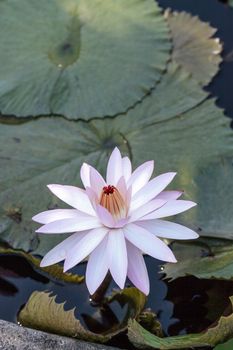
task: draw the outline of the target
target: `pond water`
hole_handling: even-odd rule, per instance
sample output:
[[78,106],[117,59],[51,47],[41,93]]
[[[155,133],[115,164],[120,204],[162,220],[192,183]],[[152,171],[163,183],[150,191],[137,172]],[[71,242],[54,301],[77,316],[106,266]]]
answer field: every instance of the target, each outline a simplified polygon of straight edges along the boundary
[[[165,334],[170,335],[198,332],[208,326],[221,315],[228,303],[228,296],[233,295],[233,282],[201,280],[191,277],[178,279],[169,283],[163,280],[161,262],[157,262],[153,259],[146,257],[146,261],[151,283],[151,291],[148,298],[147,307],[152,309],[158,316]],[[72,284],[64,284],[51,280],[35,271],[27,261],[20,257],[6,256],[0,256],[0,318],[10,321],[17,322],[17,313],[26,302],[33,291],[50,290],[57,296],[57,302],[67,301],[65,306],[66,310],[77,306],[76,314],[79,318],[90,330],[98,332],[106,329],[123,318],[125,310],[120,307],[117,303],[113,303],[109,309],[100,311],[96,306],[91,303],[85,284],[76,285]],[[223,61],[220,71],[211,84],[206,88],[212,95],[218,97],[217,104],[225,109],[228,116],[233,118],[232,92],[233,88],[233,9],[215,0],[159,0],[160,5],[165,8],[169,7],[176,10],[185,10],[199,16],[202,20],[210,22],[212,26],[218,28],[217,35],[224,44]],[[124,348],[134,348],[128,343],[126,335],[122,335],[109,343]],[[86,270],[84,264],[74,268],[73,272],[81,274]],[[116,286],[111,284],[109,290]],[[95,319],[99,321],[97,326]]]

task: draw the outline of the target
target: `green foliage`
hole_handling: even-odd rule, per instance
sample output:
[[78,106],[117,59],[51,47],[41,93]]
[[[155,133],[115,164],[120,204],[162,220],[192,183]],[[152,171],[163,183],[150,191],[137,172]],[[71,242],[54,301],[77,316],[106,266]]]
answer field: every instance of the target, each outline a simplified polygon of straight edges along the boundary
[[31,296],[24,308],[20,311],[19,318],[20,323],[25,326],[53,333],[90,341],[106,342],[119,333],[127,329],[127,325],[129,318],[135,319],[138,316],[144,307],[146,299],[144,295],[135,288],[127,288],[121,292],[115,293],[106,302],[109,306],[113,301],[117,301],[122,307],[127,304],[127,310],[123,321],[114,326],[103,334],[94,333],[85,328],[75,316],[74,309],[66,311],[64,309],[64,303],[60,304],[56,303],[56,296],[52,296],[47,292],[34,292]]
[[7,256],[5,255],[16,256],[21,257],[27,260],[32,267],[40,273],[45,275],[52,280],[54,279],[69,283],[80,283],[84,281],[84,277],[70,273],[64,273],[63,270],[62,266],[55,264],[51,266],[43,268],[40,267],[40,259],[28,253],[19,250],[15,250],[8,248],[7,248],[2,245],[0,245],[0,256]]
[[218,345],[213,349],[216,350],[232,350],[233,348],[233,339],[231,340],[230,340],[227,342],[223,344]]
[[232,241],[211,239],[205,239],[190,243],[183,243],[177,242],[172,245],[173,250],[178,260],[176,264],[167,263],[164,267],[163,273],[165,273],[167,278],[172,279],[189,275],[193,275],[199,278],[208,279],[214,278],[217,279],[233,280],[233,245]]
[[232,337],[233,333],[233,316],[232,309],[233,297],[230,298],[231,304],[231,313],[227,316],[223,316],[219,319],[217,323],[207,329],[203,332],[198,334],[191,334],[161,338],[157,336],[152,334],[139,325],[135,319],[129,322],[128,336],[130,340],[136,347],[141,348],[149,348],[165,350],[179,349],[184,349],[189,348],[214,346],[218,344],[228,340]]
[[21,117],[56,114],[75,119],[81,118],[88,119],[95,117],[112,116],[125,111],[143,98],[160,79],[169,58],[169,53],[171,46],[168,26],[157,4],[152,0],[117,0],[109,0],[105,1],[95,0],[25,0],[18,0],[0,1],[0,22],[4,30],[0,38],[0,109],[3,114]]
[[[130,155],[135,166],[146,160],[156,159],[156,174],[169,170],[178,171],[177,181],[173,188],[185,189],[186,196],[201,203],[193,213],[191,217],[183,217],[183,221],[187,220],[197,227],[201,226],[204,232],[213,232],[217,236],[221,236],[226,232],[227,238],[232,238],[232,218],[229,205],[229,220],[224,220],[226,208],[231,200],[229,189],[226,184],[231,182],[232,165],[226,173],[224,169],[223,156],[228,156],[232,154],[233,145],[228,121],[224,116],[221,110],[216,107],[213,100],[205,100],[206,93],[202,92],[195,80],[191,79],[184,71],[175,65],[171,64],[165,77],[151,95],[127,114],[118,116],[113,119],[95,120],[88,123],[82,121],[73,122],[58,118],[42,118],[15,126],[5,124],[0,128],[1,150],[0,166],[1,165],[0,183],[2,190],[0,194],[0,211],[1,238],[17,249],[32,250],[42,255],[57,243],[64,239],[64,235],[57,235],[49,236],[35,234],[36,224],[31,221],[31,217],[41,211],[63,205],[47,191],[46,185],[50,183],[58,183],[80,185],[80,180],[78,171],[83,161],[96,166],[100,171],[105,172],[106,162],[110,152],[115,145],[119,146],[123,153]],[[216,221],[211,221],[200,213],[206,202],[198,200],[206,190],[206,178],[203,169],[207,172],[216,169],[215,181],[209,183],[208,196],[206,200],[211,200],[211,205],[216,211]],[[215,191],[214,185],[223,183],[221,196],[225,198],[226,207],[219,208],[219,197]],[[20,210],[20,218],[16,220],[12,212]],[[200,182],[197,189],[196,181]]]
[[173,47],[172,57],[175,62],[183,66],[187,71],[191,73],[195,79],[203,85],[207,85],[217,73],[221,59],[220,54],[222,50],[222,46],[218,38],[213,38],[213,36],[216,32],[216,29],[212,28],[208,23],[203,22],[196,16],[192,16],[185,12],[173,12],[167,11],[166,14],[170,28],[171,28],[173,43],[174,49]]

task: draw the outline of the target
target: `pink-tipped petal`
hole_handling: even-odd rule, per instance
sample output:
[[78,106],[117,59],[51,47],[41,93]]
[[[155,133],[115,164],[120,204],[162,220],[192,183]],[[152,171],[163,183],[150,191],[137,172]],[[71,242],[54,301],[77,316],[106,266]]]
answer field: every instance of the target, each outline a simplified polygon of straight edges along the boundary
[[69,253],[66,257],[66,259],[64,265],[64,272],[65,272],[73,267],[79,263],[89,255],[100,243],[104,238],[106,235],[108,231],[106,228],[100,228],[89,231],[76,245],[72,246],[74,247],[69,251]]
[[107,244],[108,240],[106,236],[102,241],[93,251],[90,255],[87,266],[86,273],[86,281],[87,287],[91,295],[94,294],[103,281],[108,271],[108,257],[106,251],[107,253]]
[[139,225],[144,228],[148,231],[157,236],[163,238],[171,239],[184,240],[195,239],[199,237],[199,235],[194,231],[184,226],[172,222],[155,219],[156,220],[141,221],[136,224]]
[[52,265],[57,263],[65,259],[70,249],[82,239],[85,235],[87,231],[83,231],[83,232],[76,233],[72,235],[66,239],[56,246],[45,255],[40,264],[41,267],[44,267]]
[[[73,218],[79,219],[85,216],[85,213],[79,211],[75,209],[53,209],[55,210],[50,210],[42,212],[36,215],[31,219],[34,221],[43,224],[47,224],[52,222],[64,219]],[[87,213],[86,215],[89,217]]]
[[167,201],[171,200],[175,200],[181,197],[183,193],[182,191],[165,191],[161,192],[157,197],[156,195],[156,199],[162,199]]
[[124,287],[125,282],[127,273],[128,263],[126,245],[125,238],[122,229],[114,229],[109,232],[108,237],[107,252],[108,256],[109,268],[112,276],[115,281],[122,290]]
[[80,176],[83,184],[85,188],[88,187],[90,187],[90,166],[88,164],[84,163],[83,164],[81,167],[80,172]]
[[128,266],[128,270],[127,274],[132,283],[141,291],[146,295],[148,295],[149,294],[150,286],[148,274],[145,262],[142,254],[140,250],[132,244],[131,243],[127,241]]
[[162,241],[154,235],[140,226],[133,224],[129,224],[123,228],[126,239],[129,241],[143,252],[157,259],[168,262],[176,262],[176,258],[170,248]]
[[107,186],[106,185],[106,183],[103,178],[100,174],[95,168],[91,167],[90,168],[90,182],[92,190],[96,193],[96,194],[99,199],[103,189],[103,187]]
[[90,215],[96,215],[94,210],[88,197],[84,190],[81,189],[77,187],[55,184],[51,184],[47,186],[53,194],[54,194],[63,201],[73,207],[81,211]]
[[123,157],[122,162],[123,175],[125,179],[126,183],[128,181],[132,173],[132,165],[130,159],[127,157]]
[[170,173],[166,173],[159,176],[158,176],[150,181],[133,196],[131,204],[131,211],[136,209],[140,207],[148,202],[154,198],[167,187],[170,182],[172,181],[176,174],[177,173]]
[[128,182],[128,187],[132,186],[132,196],[136,195],[134,194],[136,193],[147,184],[152,175],[154,168],[154,161],[149,161],[144,163],[136,169],[135,170],[132,174]]
[[121,154],[118,148],[116,147],[113,151],[110,157],[108,162],[107,169],[106,181],[108,185],[112,185],[116,186],[119,180],[123,175],[122,165],[122,161]]
[[96,207],[96,211],[99,218],[103,225],[108,226],[106,227],[113,228],[115,226],[115,222],[111,214],[107,209],[102,206],[98,204]]
[[52,234],[69,233],[92,229],[97,228],[103,226],[98,218],[92,217],[83,216],[83,218],[76,219],[65,219],[52,222],[42,226],[35,232],[39,233]]
[[157,209],[163,206],[166,202],[165,200],[156,199],[147,203],[141,207],[130,213],[130,217],[129,222],[133,222],[139,219]]
[[197,204],[191,201],[181,200],[170,200],[172,201],[168,201],[164,206],[153,212],[143,217],[142,220],[149,220],[154,219],[167,217],[175,215],[183,212],[190,209],[195,206]]

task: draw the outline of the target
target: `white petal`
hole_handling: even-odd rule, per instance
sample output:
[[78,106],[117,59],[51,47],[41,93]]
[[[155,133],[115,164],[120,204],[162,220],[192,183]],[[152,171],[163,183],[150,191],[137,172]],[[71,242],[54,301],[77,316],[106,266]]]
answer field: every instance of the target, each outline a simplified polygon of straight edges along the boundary
[[165,191],[161,192],[157,197],[156,195],[156,199],[162,199],[167,201],[171,200],[175,200],[179,198],[181,195],[182,197],[183,192],[181,191]]
[[120,229],[114,229],[109,232],[108,236],[107,255],[108,253],[109,268],[112,276],[115,281],[119,286],[122,290],[124,288],[127,272],[128,265],[126,245],[125,238],[122,230]]
[[129,224],[123,228],[126,239],[146,254],[147,254],[155,258],[163,261],[172,262],[176,262],[174,255],[171,250],[167,245],[154,235],[143,228],[138,226],[134,224]]
[[118,148],[115,148],[112,153],[110,157],[108,162],[107,169],[106,181],[108,185],[112,185],[116,186],[119,180],[123,175],[122,165],[122,161],[121,154]]
[[95,212],[87,195],[84,190],[81,189],[77,187],[55,184],[50,184],[52,185],[48,185],[48,187],[52,193],[53,193],[59,198],[63,201],[75,208],[81,211],[91,215],[95,215]]
[[90,166],[88,164],[84,163],[83,164],[81,167],[80,172],[80,176],[84,186],[86,189],[86,187],[90,187]]
[[126,183],[128,181],[132,173],[132,165],[130,159],[127,157],[123,157],[122,161],[122,165],[123,175],[125,179]]
[[130,219],[129,222],[133,222],[141,218],[142,220],[144,216],[159,208],[165,204],[166,202],[165,200],[155,199],[151,201],[147,203],[141,207],[129,214],[130,215]]
[[127,184],[129,188],[131,185],[132,187],[132,196],[148,183],[148,182],[152,175],[154,168],[154,161],[150,161],[146,162],[141,165],[134,171]]
[[163,206],[157,210],[147,215],[142,218],[143,220],[147,220],[160,218],[172,216],[188,210],[193,207],[197,204],[191,201],[181,200],[172,200],[170,201],[169,201]]
[[90,168],[90,182],[92,190],[96,193],[96,194],[99,199],[102,192],[104,186],[106,186],[106,183],[103,178],[100,174],[95,168],[91,167]]
[[129,242],[127,242],[128,265],[128,270],[127,274],[132,283],[141,291],[146,295],[148,295],[150,287],[148,274],[145,262],[142,254],[140,250],[132,244]]
[[89,255],[100,243],[104,238],[106,235],[108,231],[106,228],[100,228],[89,231],[75,246],[74,244],[73,248],[69,251],[69,253],[66,258],[64,266],[64,272],[70,269],[79,263]]
[[87,287],[91,295],[94,294],[103,281],[108,271],[108,266],[107,245],[108,240],[106,236],[102,241],[93,251],[90,255],[87,266],[86,273],[86,281]]
[[86,187],[86,193],[89,198],[90,201],[94,209],[95,211],[96,209],[96,205],[97,205],[99,201],[97,195],[93,189],[89,187]]
[[73,218],[77,218],[77,219],[81,217],[81,218],[85,216],[85,213],[79,211],[75,209],[53,209],[55,210],[50,210],[42,212],[36,215],[31,219],[34,221],[42,224],[46,224],[51,222],[56,221],[63,219]]
[[136,209],[140,207],[154,198],[171,182],[176,174],[177,173],[166,173],[159,176],[158,176],[150,181],[133,196],[131,203],[131,211]]
[[198,238],[199,236],[197,233],[190,229],[184,226],[172,222],[155,219],[156,220],[141,221],[137,223],[137,224],[159,237],[171,239],[185,240],[194,239]]
[[57,263],[65,259],[67,255],[68,253],[69,255],[69,250],[83,238],[87,232],[88,231],[83,231],[74,234],[69,237],[56,246],[45,255],[40,264],[41,267],[44,267],[52,265]]
[[96,211],[100,220],[102,223],[104,225],[108,227],[113,227],[115,226],[115,222],[111,214],[107,209],[100,205],[97,205],[96,207]]
[[52,222],[45,225],[39,228],[36,232],[39,233],[53,234],[66,233],[78,232],[81,231],[101,227],[102,225],[99,219],[94,217],[90,217],[85,216],[85,217],[77,219],[65,219]]
[[127,193],[128,192],[124,176],[122,176],[119,180],[116,186],[116,187],[120,193],[124,201],[126,201]]

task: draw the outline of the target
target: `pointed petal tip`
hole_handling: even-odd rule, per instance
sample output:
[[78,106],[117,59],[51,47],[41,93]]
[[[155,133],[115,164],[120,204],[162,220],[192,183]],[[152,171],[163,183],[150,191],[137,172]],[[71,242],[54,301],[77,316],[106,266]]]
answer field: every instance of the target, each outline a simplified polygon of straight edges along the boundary
[[43,258],[40,263],[40,267],[44,268],[45,267],[49,266],[52,264],[47,264],[44,260],[43,262]]
[[71,268],[66,262],[64,263],[63,272],[65,273]]
[[38,214],[34,215],[31,219],[33,221],[37,222],[37,220]]
[[144,288],[138,289],[146,296],[148,296],[150,291],[150,288],[148,287],[144,287],[146,288],[142,287]]

